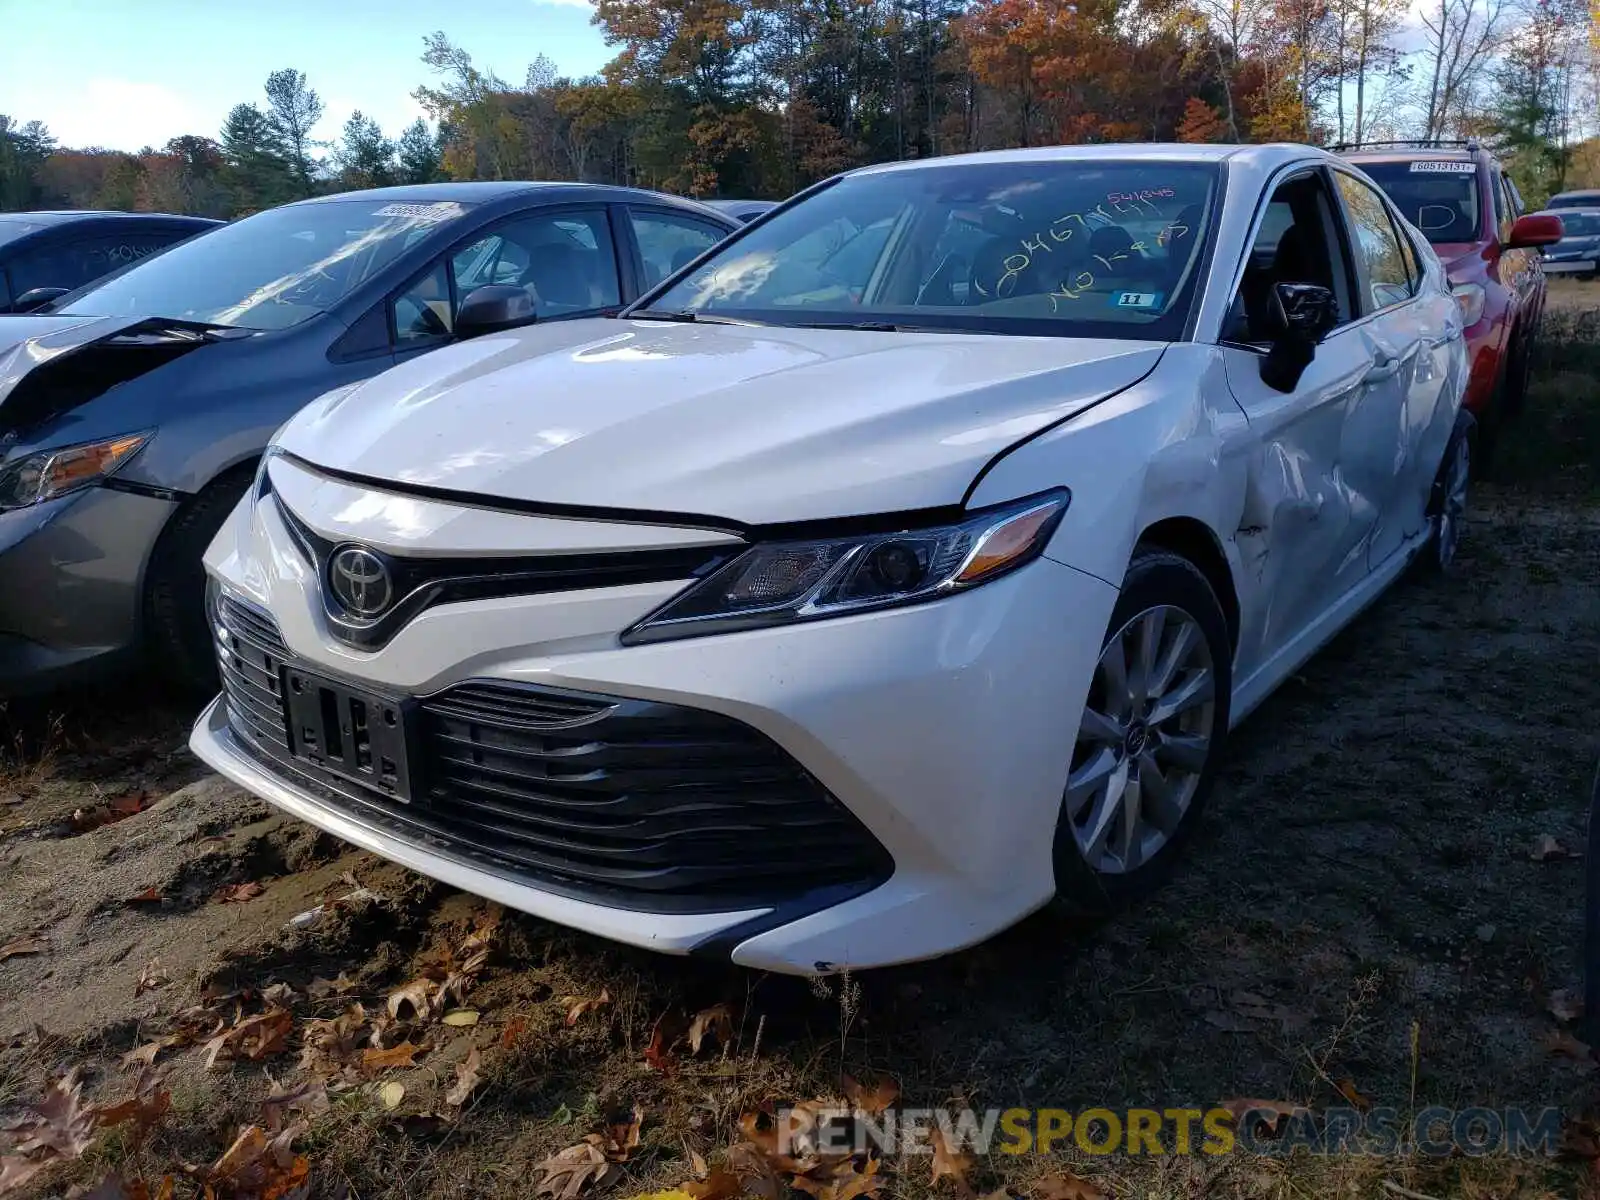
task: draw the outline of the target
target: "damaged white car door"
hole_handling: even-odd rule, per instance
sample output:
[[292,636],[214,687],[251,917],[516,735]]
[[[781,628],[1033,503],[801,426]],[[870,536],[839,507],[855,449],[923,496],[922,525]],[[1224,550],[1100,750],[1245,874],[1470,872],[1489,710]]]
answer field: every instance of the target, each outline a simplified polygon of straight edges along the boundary
[[[1247,264],[1231,305],[1221,347],[1231,391],[1250,421],[1253,450],[1237,540],[1247,595],[1242,595],[1238,672],[1244,679],[1313,623],[1332,600],[1358,586],[1371,568],[1368,549],[1394,487],[1396,433],[1403,424],[1403,405],[1392,355],[1381,346],[1381,334],[1357,288],[1340,206],[1325,168],[1313,165],[1275,182],[1258,218]],[[1338,304],[1338,319],[1292,387],[1274,387],[1262,378],[1261,361],[1270,345],[1268,306],[1278,283],[1311,283],[1331,290]]]

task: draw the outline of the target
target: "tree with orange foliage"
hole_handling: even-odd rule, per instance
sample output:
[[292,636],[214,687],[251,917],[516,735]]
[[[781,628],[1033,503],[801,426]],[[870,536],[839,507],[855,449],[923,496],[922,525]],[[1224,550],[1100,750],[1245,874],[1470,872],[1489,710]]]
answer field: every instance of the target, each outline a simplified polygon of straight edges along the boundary
[[1228,132],[1226,120],[1218,110],[1198,97],[1190,97],[1186,103],[1184,115],[1178,124],[1177,138],[1180,142],[1197,144],[1221,142],[1226,140]]

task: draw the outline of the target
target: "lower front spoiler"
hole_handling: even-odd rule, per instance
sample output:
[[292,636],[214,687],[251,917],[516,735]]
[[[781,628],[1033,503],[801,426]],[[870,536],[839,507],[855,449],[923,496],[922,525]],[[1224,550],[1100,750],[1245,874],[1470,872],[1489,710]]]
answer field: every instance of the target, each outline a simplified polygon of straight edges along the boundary
[[201,715],[190,737],[190,749],[205,763],[236,784],[288,813],[349,843],[449,885],[537,917],[626,944],[667,954],[688,955],[709,944],[728,950],[727,935],[757,925],[775,912],[770,908],[708,913],[645,913],[567,898],[442,854],[409,837],[400,836],[324,803],[309,790],[263,769],[239,743],[228,726],[224,703],[218,696]]

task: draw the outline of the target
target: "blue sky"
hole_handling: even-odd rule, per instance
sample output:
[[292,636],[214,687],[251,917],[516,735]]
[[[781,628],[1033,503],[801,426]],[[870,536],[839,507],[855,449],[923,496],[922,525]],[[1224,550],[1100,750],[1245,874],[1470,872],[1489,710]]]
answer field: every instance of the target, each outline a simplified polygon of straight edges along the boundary
[[441,28],[481,66],[519,83],[529,62],[543,52],[563,75],[595,73],[611,56],[591,18],[588,0],[209,0],[0,0],[0,111],[21,120],[42,119],[62,144],[136,150],[187,132],[215,137],[229,108],[242,101],[265,102],[261,86],[270,70],[291,66],[304,71],[328,108],[317,135],[332,140],[354,108],[374,117],[391,137],[422,113],[409,93],[432,76],[420,61],[423,35]]

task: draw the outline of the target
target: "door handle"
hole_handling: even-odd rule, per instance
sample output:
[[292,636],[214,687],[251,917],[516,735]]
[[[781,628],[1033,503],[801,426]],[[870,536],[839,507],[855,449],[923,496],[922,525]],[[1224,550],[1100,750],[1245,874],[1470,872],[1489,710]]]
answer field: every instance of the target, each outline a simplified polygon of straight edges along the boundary
[[1399,372],[1402,360],[1397,356],[1387,356],[1380,358],[1376,358],[1373,365],[1364,375],[1362,381],[1365,385],[1381,382],[1395,377]]

